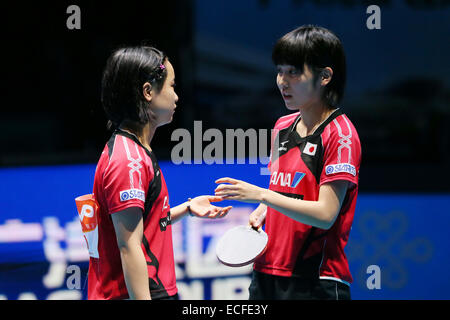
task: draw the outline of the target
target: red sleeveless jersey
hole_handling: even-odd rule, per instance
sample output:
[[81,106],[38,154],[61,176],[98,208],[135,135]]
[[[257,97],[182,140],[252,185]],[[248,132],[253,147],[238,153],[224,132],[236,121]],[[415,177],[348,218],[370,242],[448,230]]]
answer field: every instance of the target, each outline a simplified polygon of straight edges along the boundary
[[88,278],[88,299],[127,299],[128,295],[123,273],[121,261],[111,214],[132,207],[140,207],[143,212],[144,233],[142,247],[147,263],[151,298],[160,298],[177,294],[169,201],[168,192],[164,178],[154,154],[143,147],[136,137],[123,131],[117,130],[112,136],[105,146],[103,152],[97,165],[94,182],[94,196],[99,205],[98,216],[98,240],[97,249],[89,248],[95,254],[91,254]]
[[265,227],[269,240],[266,252],[254,264],[255,270],[269,274],[283,276],[291,276],[334,280],[350,285],[352,279],[344,249],[347,243],[354,215],[358,189],[358,181],[361,158],[361,147],[357,132],[350,120],[338,109],[331,114],[317,129],[312,135],[302,138],[295,130],[301,116],[299,112],[282,117],[276,122],[272,139],[272,156],[269,165],[271,176],[269,189],[292,198],[313,201],[318,200],[320,186],[328,182],[339,180],[345,180],[350,182],[342,207],[332,227],[327,231],[295,221],[268,206]]

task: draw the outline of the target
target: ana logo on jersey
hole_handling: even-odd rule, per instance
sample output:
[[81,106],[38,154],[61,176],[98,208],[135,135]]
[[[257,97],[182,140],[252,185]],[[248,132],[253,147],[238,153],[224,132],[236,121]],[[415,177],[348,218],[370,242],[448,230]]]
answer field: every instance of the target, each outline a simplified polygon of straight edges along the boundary
[[296,172],[293,179],[291,179],[291,173],[280,172],[274,171],[271,176],[270,184],[283,186],[287,186],[293,188],[297,187],[300,182],[304,177],[305,173],[300,172]]

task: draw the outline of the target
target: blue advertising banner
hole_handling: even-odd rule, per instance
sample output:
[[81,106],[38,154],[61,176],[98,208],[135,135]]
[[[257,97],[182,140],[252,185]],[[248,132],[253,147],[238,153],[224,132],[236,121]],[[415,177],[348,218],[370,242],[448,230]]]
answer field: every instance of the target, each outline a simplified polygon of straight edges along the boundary
[[[0,299],[86,299],[88,262],[88,252],[82,232],[74,200],[78,196],[92,192],[95,165],[10,168],[0,170],[0,275]],[[450,226],[450,195],[408,194],[359,194],[354,222],[346,250],[354,280],[352,287],[352,299],[449,299],[450,277],[446,276],[442,268],[450,263],[448,230]],[[215,245],[224,232],[235,225],[247,224],[248,216],[256,206],[248,204],[228,201],[223,205],[233,205],[233,209],[225,219],[209,220],[186,218],[173,225],[173,234],[178,288],[181,299],[208,300],[237,300],[248,299],[251,267],[231,268],[220,264],[215,255]],[[175,206],[191,197],[214,193],[216,179],[226,176],[244,180],[264,187],[268,186],[269,176],[261,174],[264,170],[258,165],[250,164],[206,165],[175,165],[170,162],[159,162],[169,189],[170,205]]]

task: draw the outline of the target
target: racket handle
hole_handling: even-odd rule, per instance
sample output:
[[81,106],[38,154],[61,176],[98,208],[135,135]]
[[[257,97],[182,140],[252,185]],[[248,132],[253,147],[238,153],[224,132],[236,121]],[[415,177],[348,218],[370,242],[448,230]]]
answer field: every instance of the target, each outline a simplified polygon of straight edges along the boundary
[[258,217],[257,221],[257,225],[261,227],[257,228],[252,225],[251,227],[257,231],[261,230],[262,226],[262,222],[263,222],[265,218],[267,213],[267,209],[265,209],[263,213]]

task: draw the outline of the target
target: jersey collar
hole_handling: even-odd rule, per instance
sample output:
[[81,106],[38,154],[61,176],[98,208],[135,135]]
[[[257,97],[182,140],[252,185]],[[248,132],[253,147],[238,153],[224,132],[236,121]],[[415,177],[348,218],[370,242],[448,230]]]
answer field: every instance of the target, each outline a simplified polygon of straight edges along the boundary
[[327,125],[332,121],[339,116],[343,114],[340,108],[338,108],[325,119],[320,125],[314,132],[314,133],[305,137],[301,137],[296,130],[296,127],[301,118],[301,114],[298,115],[296,119],[290,127],[289,130],[291,135],[296,143],[296,144],[300,144],[306,140],[312,139],[316,137],[321,134]]

